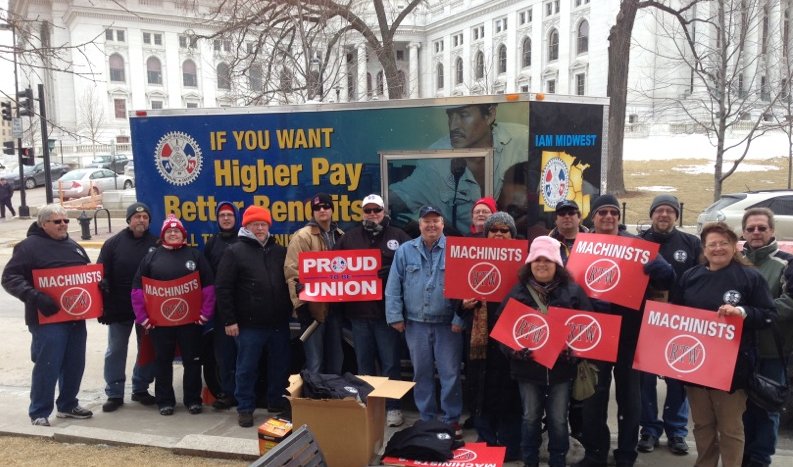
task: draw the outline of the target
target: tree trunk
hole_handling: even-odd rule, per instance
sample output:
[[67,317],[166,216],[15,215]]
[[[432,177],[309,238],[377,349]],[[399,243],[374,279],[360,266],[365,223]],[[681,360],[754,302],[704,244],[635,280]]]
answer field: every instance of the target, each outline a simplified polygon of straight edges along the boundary
[[618,194],[624,194],[625,188],[623,170],[623,146],[630,50],[632,30],[639,5],[637,0],[623,0],[615,24],[610,30],[608,55],[609,59],[607,93],[610,99],[608,126],[608,142],[607,185],[609,193]]

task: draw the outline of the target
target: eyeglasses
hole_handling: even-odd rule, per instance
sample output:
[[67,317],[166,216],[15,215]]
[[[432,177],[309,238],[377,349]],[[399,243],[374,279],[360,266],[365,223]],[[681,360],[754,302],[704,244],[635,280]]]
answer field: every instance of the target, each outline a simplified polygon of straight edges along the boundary
[[558,217],[559,216],[564,217],[571,216],[575,216],[579,214],[579,212],[575,210],[563,210],[565,211],[560,211],[556,213]]
[[64,224],[68,224],[70,221],[70,219],[66,218],[62,219],[56,219],[50,220],[47,222],[51,222],[57,225]]
[[504,234],[512,232],[511,231],[511,229],[506,227],[502,228],[495,227],[491,227],[489,230],[489,232],[494,233],[500,233]]
[[618,210],[610,209],[601,209],[596,212],[596,215],[603,216],[605,216],[610,215],[615,217],[619,217],[620,213]]
[[711,249],[722,248],[726,248],[731,245],[729,242],[722,241],[720,242],[715,242],[707,243],[705,246],[706,248]]
[[332,206],[327,204],[319,204],[317,205],[313,205],[312,208],[313,211],[326,210],[331,210],[332,208]]
[[752,233],[757,231],[762,232],[766,232],[769,228],[769,227],[762,225],[759,226],[753,226],[747,227],[746,226],[745,231]]
[[365,208],[364,207],[363,212],[367,214],[380,213],[383,211],[383,208],[377,207],[375,208]]

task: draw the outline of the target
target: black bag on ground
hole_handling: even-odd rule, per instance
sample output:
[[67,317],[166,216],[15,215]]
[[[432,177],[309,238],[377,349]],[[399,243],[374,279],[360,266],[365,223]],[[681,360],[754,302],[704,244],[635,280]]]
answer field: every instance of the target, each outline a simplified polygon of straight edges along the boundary
[[462,446],[462,442],[456,442],[453,428],[446,424],[438,421],[426,421],[418,420],[413,426],[405,428],[393,434],[384,451],[384,456],[393,456],[413,460],[442,462],[453,458],[452,450]]
[[[747,394],[749,400],[755,405],[769,412],[779,412],[784,406],[790,394],[790,388],[788,384],[788,377],[786,365],[783,363],[783,382],[779,382],[768,377],[758,374],[756,366],[748,381]],[[785,361],[778,329],[772,323],[772,330],[779,357],[784,363]]]
[[302,397],[313,399],[343,399],[351,397],[355,398],[361,402],[366,402],[367,395],[374,389],[370,384],[350,373],[346,373],[342,376],[331,374],[327,374],[315,373],[304,370],[299,374],[303,380]]

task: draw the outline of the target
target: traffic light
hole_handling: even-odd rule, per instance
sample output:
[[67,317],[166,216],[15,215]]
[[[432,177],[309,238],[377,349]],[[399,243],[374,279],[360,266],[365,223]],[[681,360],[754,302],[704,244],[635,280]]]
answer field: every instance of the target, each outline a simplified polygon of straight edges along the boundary
[[13,155],[15,151],[14,152],[15,145],[13,141],[7,141],[3,143],[3,153],[7,155]]
[[28,88],[23,91],[17,93],[18,100],[18,108],[20,116],[34,116],[33,105],[33,93],[31,88]]
[[2,120],[7,121],[11,121],[12,119],[12,109],[11,111],[12,106],[10,102],[1,102],[0,106],[2,106]]
[[31,147],[22,148],[22,164],[29,166],[35,165],[34,154],[34,149]]

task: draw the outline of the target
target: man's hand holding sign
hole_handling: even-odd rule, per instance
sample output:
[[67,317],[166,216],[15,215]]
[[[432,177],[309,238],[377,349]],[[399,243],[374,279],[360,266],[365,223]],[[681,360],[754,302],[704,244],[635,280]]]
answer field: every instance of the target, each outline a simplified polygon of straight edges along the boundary
[[300,252],[298,256],[299,268],[299,282],[301,286],[299,293],[300,300],[308,302],[329,302],[381,300],[383,285],[378,273],[381,263],[381,251],[374,249],[360,250],[328,251],[310,251]]

